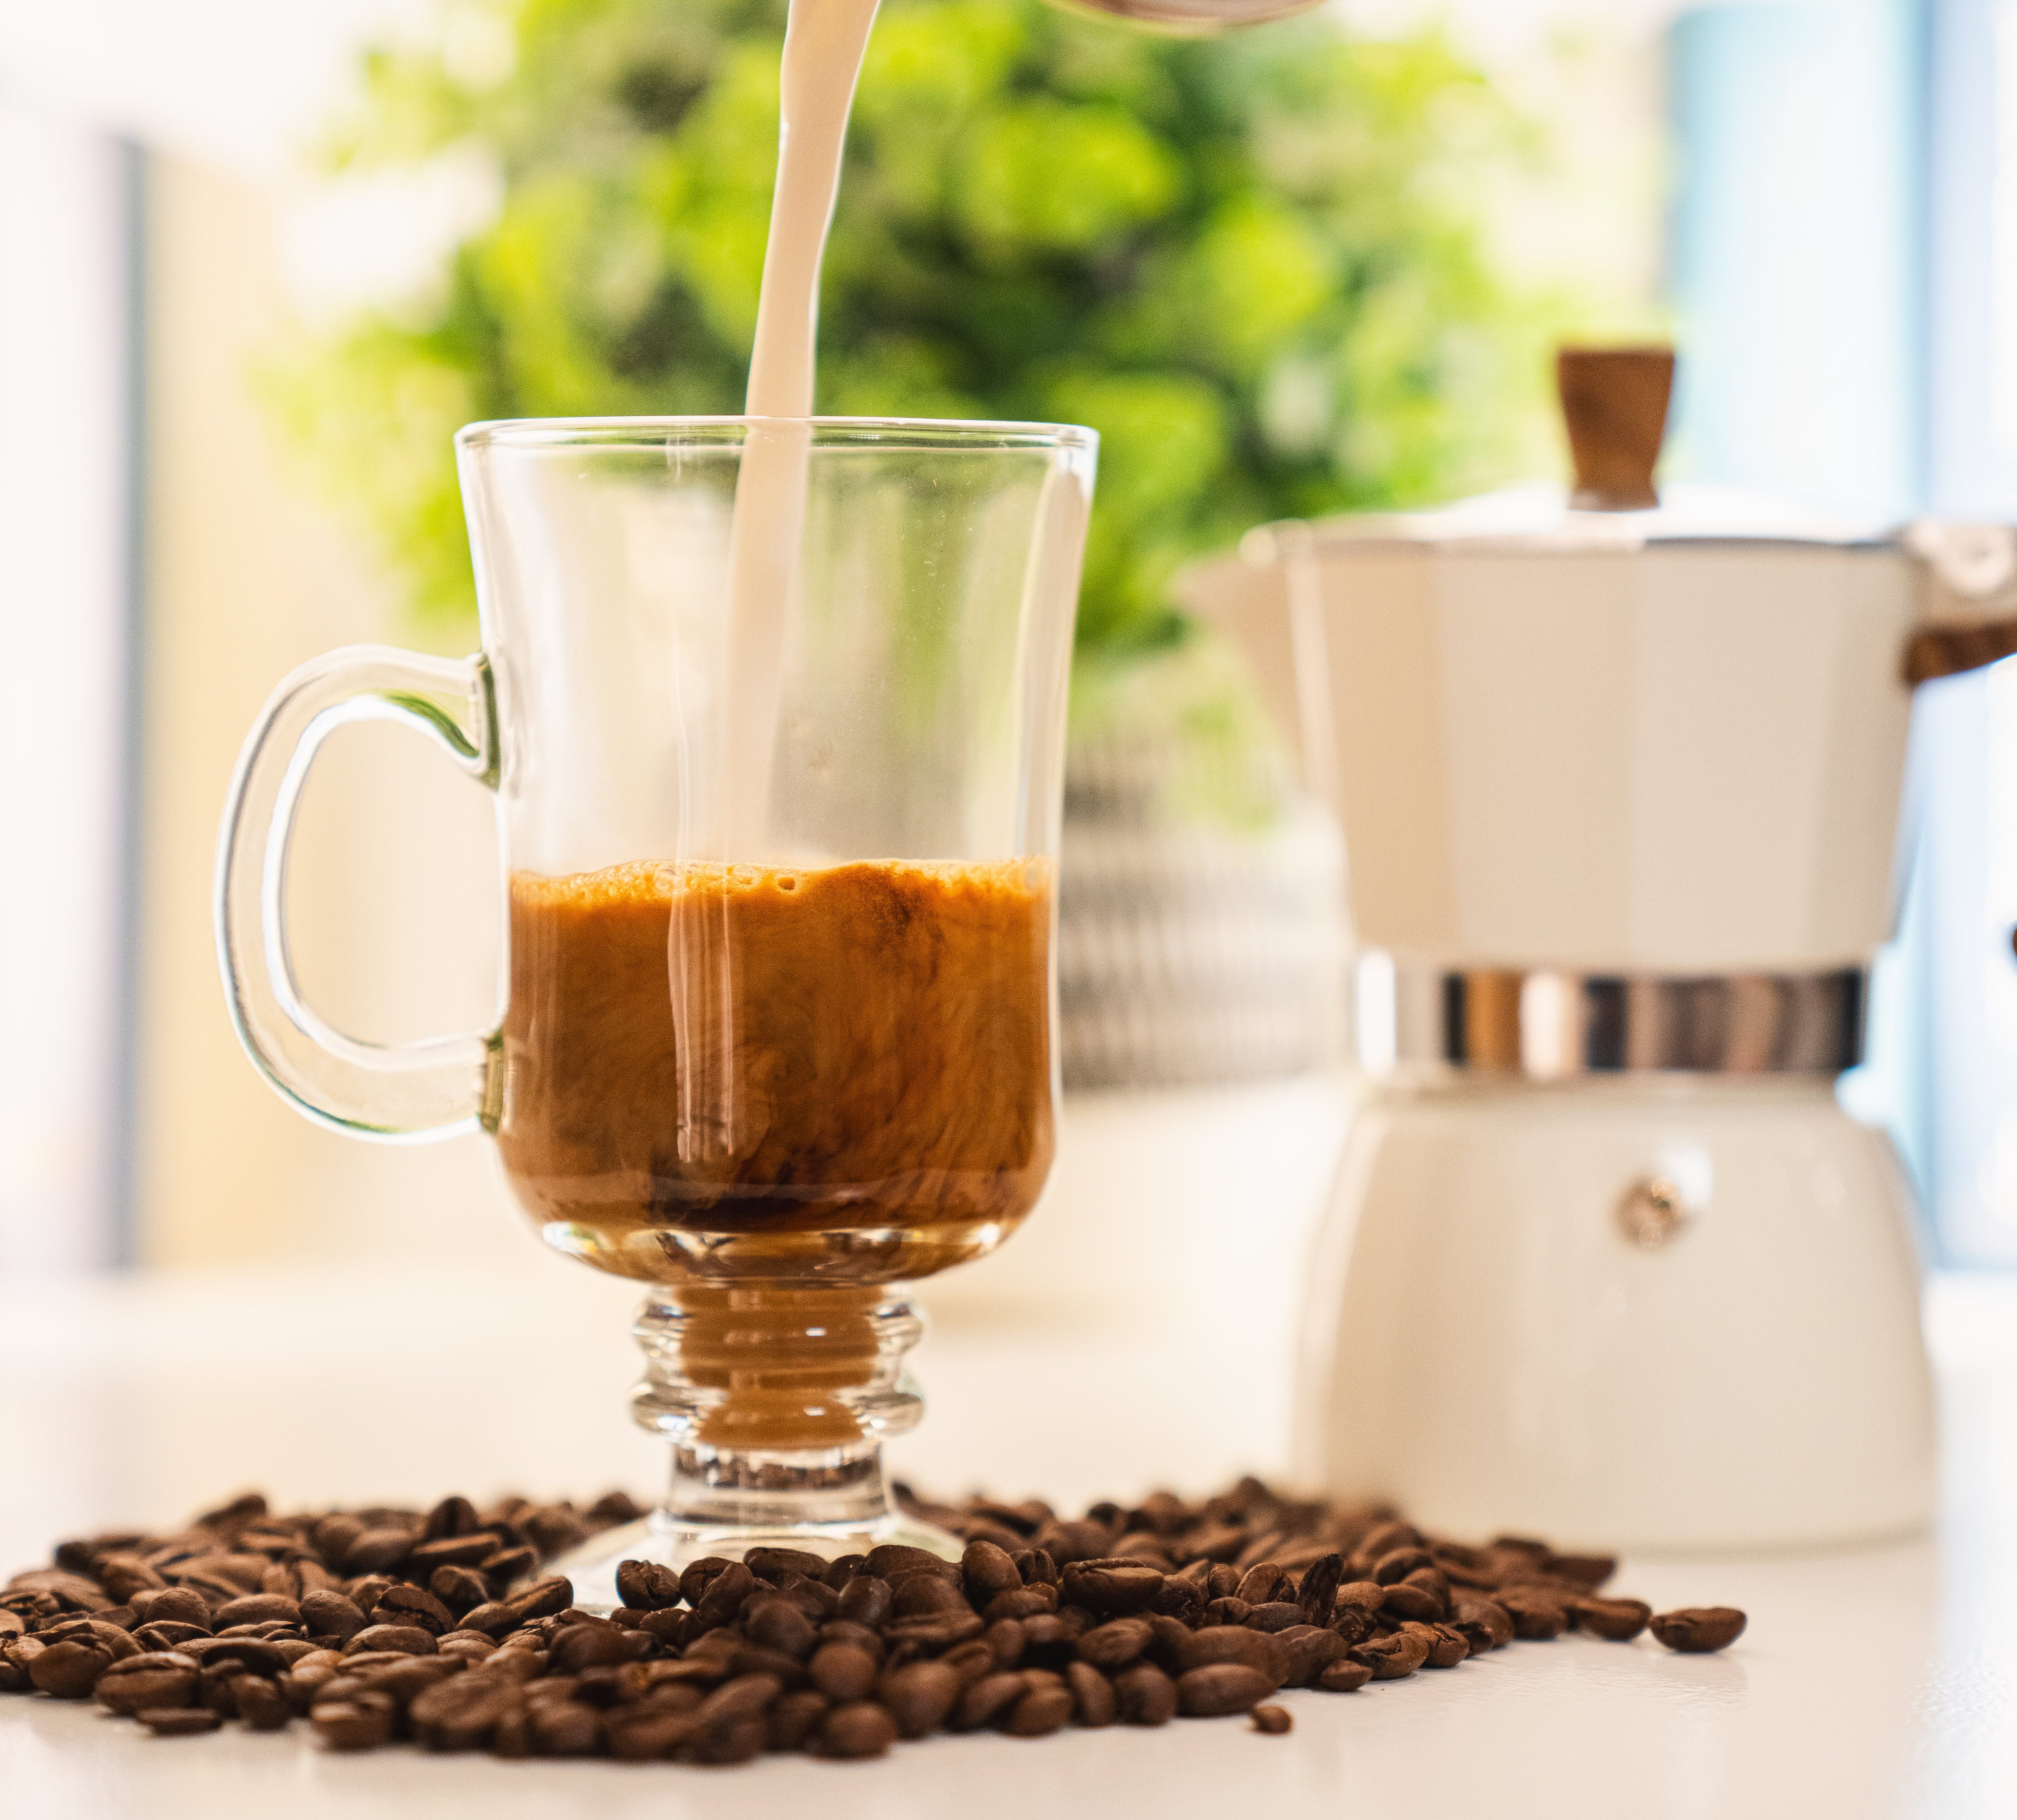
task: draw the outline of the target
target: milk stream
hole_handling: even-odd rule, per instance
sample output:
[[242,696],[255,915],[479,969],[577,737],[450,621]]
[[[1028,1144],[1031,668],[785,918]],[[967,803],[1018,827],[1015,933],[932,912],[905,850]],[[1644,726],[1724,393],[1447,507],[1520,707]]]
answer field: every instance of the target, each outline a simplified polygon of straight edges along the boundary
[[[750,423],[744,442],[730,532],[726,674],[718,710],[720,757],[710,833],[714,859],[761,860],[769,843],[770,771],[781,704],[785,636],[796,590],[810,467],[819,276],[837,193],[850,106],[879,0],[790,0],[781,63],[779,152],[745,406]],[[740,1138],[734,957],[726,895],[670,923],[669,980],[681,1069],[677,1143],[680,1161],[694,1163],[734,1154]]]
[[851,103],[878,0],[790,0],[781,67],[779,153],[745,405],[747,416],[785,421],[752,423],[745,438],[731,530],[724,840],[738,844],[764,840],[781,679],[783,636],[795,589],[807,487],[814,398],[818,285],[823,253],[835,205]]

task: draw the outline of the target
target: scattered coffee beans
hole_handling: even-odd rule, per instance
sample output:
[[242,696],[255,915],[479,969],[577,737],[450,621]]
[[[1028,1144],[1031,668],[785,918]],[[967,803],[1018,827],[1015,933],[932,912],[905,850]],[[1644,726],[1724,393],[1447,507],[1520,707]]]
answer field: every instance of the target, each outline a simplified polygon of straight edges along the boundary
[[634,1560],[618,1570],[622,1607],[606,1616],[576,1609],[565,1578],[536,1578],[540,1562],[640,1512],[620,1493],[583,1509],[508,1498],[485,1510],[454,1496],[432,1508],[280,1515],[251,1494],[167,1536],[122,1533],[63,1543],[51,1566],[16,1574],[0,1597],[0,1690],[96,1702],[164,1738],[213,1732],[226,1721],[271,1731],[304,1717],[327,1749],[355,1752],[407,1739],[431,1751],[737,1764],[771,1750],[864,1760],[941,1728],[1037,1739],[1063,1729],[1245,1714],[1261,1734],[1287,1733],[1292,1716],[1270,1698],[1287,1687],[1340,1692],[1460,1664],[1471,1654],[1574,1630],[1623,1643],[1644,1632],[1683,1653],[1719,1650],[1743,1634],[1745,1614],[1721,1606],[1655,1614],[1640,1601],[1598,1595],[1615,1563],[1510,1536],[1474,1548],[1423,1534],[1388,1511],[1294,1500],[1250,1479],[1197,1504],[1159,1491],[1132,1508],[1104,1502],[1069,1520],[1040,1501],[929,1505],[903,1493],[907,1508],[965,1541],[958,1562],[893,1544],[835,1562],[788,1548],[695,1562],[682,1573]]

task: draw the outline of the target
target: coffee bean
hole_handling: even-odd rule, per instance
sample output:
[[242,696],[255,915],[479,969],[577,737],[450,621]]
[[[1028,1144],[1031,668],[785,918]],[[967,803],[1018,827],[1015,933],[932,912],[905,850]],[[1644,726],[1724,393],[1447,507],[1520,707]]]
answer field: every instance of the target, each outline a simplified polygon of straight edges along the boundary
[[293,1716],[290,1704],[276,1683],[256,1675],[240,1674],[233,1678],[231,1687],[236,1716],[254,1731],[276,1731],[285,1728]]
[[1547,1640],[1559,1637],[1568,1627],[1569,1612],[1568,1604],[1561,1596],[1545,1589],[1528,1585],[1516,1584],[1499,1588],[1494,1601],[1505,1610],[1514,1624],[1515,1636],[1522,1640]]
[[516,1583],[536,1570],[539,1562],[537,1552],[529,1546],[521,1545],[493,1551],[474,1566],[500,1593],[507,1593]]
[[190,1657],[171,1652],[142,1652],[109,1666],[96,1682],[94,1691],[99,1701],[113,1711],[131,1715],[144,1708],[170,1708],[187,1704],[197,1687],[197,1663]]
[[1175,1683],[1153,1664],[1139,1663],[1122,1671],[1113,1681],[1118,1715],[1124,1723],[1146,1726],[1160,1726],[1175,1717],[1179,1703]]
[[171,1622],[194,1626],[206,1631],[211,1628],[209,1607],[198,1594],[186,1588],[171,1587],[160,1590],[139,1593],[131,1600],[135,1616],[140,1623]]
[[619,1593],[627,1607],[651,1611],[679,1605],[682,1598],[679,1578],[666,1566],[656,1562],[633,1559],[620,1563],[615,1578]]
[[541,1580],[503,1602],[521,1624],[564,1611],[573,1604],[573,1591],[570,1581],[563,1577],[552,1577]]
[[1147,1649],[1154,1633],[1149,1623],[1140,1618],[1123,1618],[1109,1621],[1087,1632],[1077,1642],[1074,1650],[1078,1659],[1100,1670],[1113,1673],[1132,1662]]
[[361,1692],[355,1699],[320,1702],[310,1710],[310,1721],[318,1739],[327,1748],[340,1751],[368,1750],[383,1745],[391,1737],[395,1715],[393,1703],[388,1698]]
[[1427,1659],[1430,1645],[1423,1638],[1405,1628],[1387,1637],[1374,1639],[1350,1649],[1348,1657],[1369,1667],[1375,1680],[1400,1679],[1418,1670]]
[[1563,1555],[1549,1553],[1542,1562],[1545,1571],[1558,1578],[1570,1580],[1587,1591],[1593,1591],[1613,1577],[1617,1564],[1615,1556],[1593,1555]]
[[1275,1690],[1269,1678],[1256,1669],[1237,1663],[1223,1662],[1189,1670],[1178,1678],[1175,1684],[1180,1710],[1188,1717],[1209,1717],[1246,1711]]
[[312,1636],[332,1636],[347,1640],[364,1628],[366,1621],[364,1613],[344,1594],[325,1590],[305,1595],[298,1605],[301,1623]]
[[218,1715],[208,1710],[182,1707],[164,1707],[140,1710],[133,1716],[154,1735],[168,1737],[197,1735],[217,1731],[222,1722]]
[[744,1602],[755,1590],[756,1580],[749,1570],[739,1562],[731,1563],[711,1578],[700,1598],[694,1602],[695,1627],[710,1630],[727,1624],[736,1618]]
[[346,1656],[363,1652],[391,1652],[408,1655],[431,1655],[438,1648],[434,1634],[417,1627],[402,1624],[373,1624],[354,1634],[344,1645]]
[[1344,1556],[1335,1550],[1323,1554],[1304,1569],[1295,1595],[1302,1612],[1304,1623],[1320,1626],[1329,1624],[1337,1590],[1342,1583],[1344,1567]]
[[59,1699],[81,1699],[88,1696],[113,1661],[111,1652],[97,1642],[60,1640],[46,1645],[34,1658],[29,1667],[29,1679],[36,1688]]
[[1290,1658],[1286,1649],[1274,1636],[1236,1626],[1216,1626],[1203,1628],[1185,1637],[1171,1652],[1171,1665],[1181,1673],[1224,1663],[1235,1663],[1255,1669],[1270,1678],[1276,1688],[1283,1685],[1288,1672]]
[[1301,1606],[1292,1601],[1276,1601],[1252,1607],[1243,1621],[1243,1627],[1271,1634],[1280,1631],[1304,1622]]
[[862,1759],[883,1755],[897,1739],[900,1728],[890,1714],[875,1703],[863,1700],[833,1707],[824,1717],[817,1733],[823,1753],[841,1759]]
[[1254,1728],[1261,1733],[1273,1735],[1284,1735],[1293,1728],[1293,1718],[1286,1710],[1276,1705],[1261,1705],[1253,1708],[1251,1717]]
[[1271,1602],[1283,1597],[1290,1589],[1290,1577],[1277,1563],[1269,1560],[1256,1564],[1245,1573],[1233,1595],[1254,1606]]
[[1106,1559],[1071,1562],[1062,1569],[1063,1597],[1095,1613],[1105,1616],[1124,1615],[1146,1609],[1161,1588],[1166,1576],[1154,1569],[1134,1562]]
[[404,1527],[383,1526],[362,1530],[344,1551],[341,1562],[345,1572],[355,1575],[381,1573],[399,1567],[406,1560],[417,1538]]
[[533,1748],[541,1755],[559,1757],[594,1755],[600,1750],[603,1741],[603,1723],[600,1714],[588,1706],[559,1701],[527,1709],[526,1725]]
[[1656,1639],[1669,1649],[1686,1653],[1711,1652],[1728,1646],[1742,1635],[1748,1621],[1745,1613],[1733,1607],[1683,1608],[1651,1617],[1650,1627]]
[[843,1642],[828,1642],[813,1652],[807,1666],[812,1684],[827,1699],[840,1705],[865,1698],[873,1686],[878,1674],[878,1663],[871,1652],[856,1645]]
[[814,1688],[805,1688],[784,1694],[770,1710],[767,1722],[767,1746],[774,1751],[785,1752],[801,1750],[822,1721],[831,1705],[828,1696]]
[[1431,1635],[1427,1642],[1428,1653],[1423,1666],[1435,1669],[1452,1668],[1465,1660],[1471,1652],[1469,1641],[1456,1630],[1447,1625],[1438,1624],[1426,1627]]
[[1117,1714],[1117,1698],[1112,1682],[1096,1668],[1084,1661],[1074,1661],[1066,1665],[1064,1674],[1073,1703],[1073,1713],[1077,1723],[1086,1728],[1101,1728],[1113,1724]]
[[1331,1663],[1319,1673],[1314,1685],[1328,1692],[1344,1692],[1357,1691],[1373,1678],[1373,1670],[1370,1666],[1348,1659],[1341,1659]]
[[917,1662],[894,1670],[886,1680],[881,1696],[903,1738],[921,1738],[947,1721],[965,1691],[958,1675],[942,1662]]
[[963,1692],[951,1719],[951,1729],[968,1732],[989,1724],[1007,1712],[1023,1694],[1026,1685],[1019,1673],[998,1671],[985,1675]]
[[1325,1668],[1344,1656],[1349,1646],[1344,1638],[1333,1630],[1301,1624],[1276,1634],[1275,1640],[1285,1653],[1285,1667],[1280,1685],[1289,1687],[1309,1686]]
[[417,1585],[399,1584],[388,1589],[374,1606],[370,1615],[373,1623],[413,1625],[438,1635],[456,1627],[455,1617],[444,1602]]
[[969,1542],[962,1556],[961,1568],[966,1595],[975,1606],[984,1607],[995,1595],[1021,1589],[1023,1580],[1009,1554],[998,1544],[983,1540]]
[[230,1627],[272,1622],[291,1625],[301,1621],[301,1607],[294,1598],[263,1594],[252,1594],[227,1602],[211,1615],[214,1627],[220,1631]]
[[1059,1730],[1073,1717],[1074,1695],[1065,1686],[1043,1686],[1030,1689],[1015,1703],[1002,1728],[1011,1735],[1027,1738],[1042,1737]]
[[839,1591],[837,1612],[839,1617],[872,1628],[879,1627],[888,1619],[893,1604],[893,1593],[889,1583],[879,1577],[864,1573],[851,1580]]
[[1404,1581],[1386,1587],[1382,1608],[1387,1615],[1400,1620],[1438,1621],[1445,1614],[1445,1605],[1424,1589]]
[[1646,1629],[1652,1616],[1651,1606],[1634,1599],[1586,1598],[1572,1602],[1570,1609],[1576,1628],[1607,1640],[1622,1642],[1632,1641]]

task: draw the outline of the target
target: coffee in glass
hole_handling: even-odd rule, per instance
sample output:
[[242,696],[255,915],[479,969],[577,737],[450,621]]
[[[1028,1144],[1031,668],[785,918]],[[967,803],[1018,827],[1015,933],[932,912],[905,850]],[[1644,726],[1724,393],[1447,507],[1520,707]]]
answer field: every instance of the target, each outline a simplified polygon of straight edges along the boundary
[[[507,1180],[547,1242],[590,1264],[654,1285],[637,1329],[648,1360],[634,1411],[673,1443],[673,1487],[652,1519],[570,1566],[580,1598],[611,1602],[614,1562],[628,1554],[675,1562],[781,1538],[833,1554],[913,1534],[888,1503],[879,1446],[919,1412],[900,1364],[918,1324],[894,1285],[984,1254],[1030,1211],[1051,1163],[1058,1089],[1052,938],[1066,682],[1095,438],[1071,427],[810,419],[539,420],[473,426],[458,438],[482,618],[482,654],[460,662],[368,647],[317,659],[281,686],[249,739],[226,810],[217,899],[220,951],[234,1018],[253,1059],[309,1115],[352,1133],[406,1139],[482,1127],[496,1137]],[[378,1048],[330,1030],[300,998],[283,941],[288,824],[314,751],[337,725],[389,717],[426,731],[496,795],[510,909],[508,987],[496,1029],[412,1047]],[[734,579],[738,474],[756,446],[789,449],[804,487],[792,547],[767,553],[775,585],[753,627]]]

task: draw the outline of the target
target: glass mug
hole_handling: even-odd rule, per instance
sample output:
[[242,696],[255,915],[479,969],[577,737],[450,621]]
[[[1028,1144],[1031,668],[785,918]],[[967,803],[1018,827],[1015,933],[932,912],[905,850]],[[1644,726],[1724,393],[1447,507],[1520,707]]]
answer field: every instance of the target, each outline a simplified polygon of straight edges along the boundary
[[[1043,425],[717,418],[498,422],[469,427],[456,439],[482,618],[482,653],[460,661],[360,647],[312,661],[283,683],[252,729],[231,787],[221,838],[215,919],[233,1019],[254,1062],[300,1110],[341,1130],[396,1141],[487,1130],[516,1198],[556,1249],[654,1286],[635,1328],[647,1360],[633,1412],[673,1445],[669,1491],[652,1515],[563,1562],[582,1601],[613,1605],[615,1562],[634,1555],[671,1564],[782,1541],[832,1556],[892,1540],[958,1549],[894,1510],[879,1445],[916,1422],[922,1403],[900,1369],[920,1324],[893,1286],[985,1254],[1030,1212],[1050,1165],[1059,1086],[1053,932],[1068,666],[1097,438],[1089,430]],[[300,997],[284,935],[289,826],[320,742],[343,723],[369,717],[414,726],[495,793],[509,905],[507,983],[496,1029],[407,1046],[372,1046],[333,1031]]]

